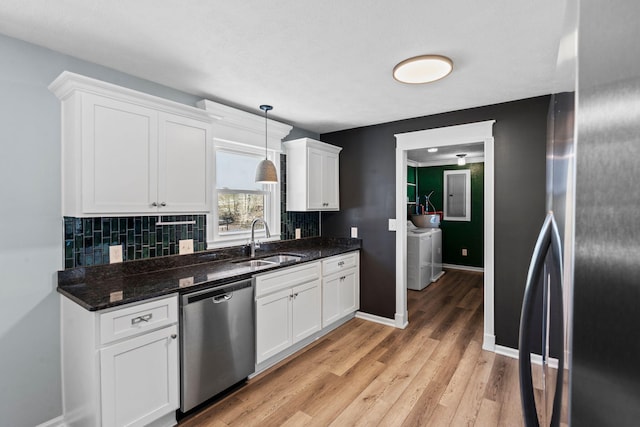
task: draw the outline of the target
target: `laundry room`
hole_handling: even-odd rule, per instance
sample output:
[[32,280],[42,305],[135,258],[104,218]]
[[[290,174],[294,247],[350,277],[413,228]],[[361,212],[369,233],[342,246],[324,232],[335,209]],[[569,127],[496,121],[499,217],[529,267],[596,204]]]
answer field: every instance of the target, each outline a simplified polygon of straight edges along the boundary
[[407,285],[409,289],[420,290],[437,280],[445,269],[459,269],[475,271],[484,271],[484,150],[482,143],[468,144],[407,151]]

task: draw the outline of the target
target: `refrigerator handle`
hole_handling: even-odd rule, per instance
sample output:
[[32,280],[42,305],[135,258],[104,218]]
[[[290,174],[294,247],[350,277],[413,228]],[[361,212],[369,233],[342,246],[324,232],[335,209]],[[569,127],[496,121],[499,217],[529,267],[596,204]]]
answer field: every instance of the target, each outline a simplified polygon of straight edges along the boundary
[[538,288],[547,252],[551,246],[553,215],[550,211],[544,221],[536,242],[528,271],[521,313],[519,336],[519,362],[520,392],[525,427],[539,427],[534,394],[531,367],[531,326],[534,315],[535,296]]
[[[554,312],[555,318],[563,341],[564,339],[564,319],[563,274],[563,270],[561,240],[557,225],[552,212],[550,212],[551,220],[551,249],[552,259],[555,265],[554,271],[558,277],[553,277],[550,281],[550,296],[552,300],[551,308]],[[565,352],[564,346],[561,346],[558,355],[558,363],[555,392],[550,426],[555,427],[560,425],[561,408],[563,389],[564,360]]]

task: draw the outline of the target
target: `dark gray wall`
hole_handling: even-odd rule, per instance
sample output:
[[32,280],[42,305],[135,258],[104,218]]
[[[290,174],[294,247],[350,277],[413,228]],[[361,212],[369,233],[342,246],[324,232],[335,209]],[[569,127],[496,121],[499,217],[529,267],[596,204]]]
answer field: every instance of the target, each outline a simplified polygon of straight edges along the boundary
[[388,218],[395,218],[395,134],[413,131],[494,119],[495,155],[495,319],[496,344],[517,348],[520,310],[529,261],[538,231],[544,218],[545,194],[546,123],[549,97],[543,96],[529,99],[348,130],[321,135],[322,141],[343,147],[340,157],[340,213],[323,214],[322,231],[323,236],[348,236],[351,226],[359,226],[359,235],[363,240],[361,276],[361,311],[393,319],[395,310],[395,233],[387,231]]

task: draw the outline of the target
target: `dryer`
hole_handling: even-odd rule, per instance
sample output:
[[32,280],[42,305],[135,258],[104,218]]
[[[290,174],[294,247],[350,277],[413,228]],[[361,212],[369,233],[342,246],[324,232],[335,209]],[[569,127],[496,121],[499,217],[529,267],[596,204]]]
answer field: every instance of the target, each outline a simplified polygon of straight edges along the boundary
[[431,283],[435,281],[444,273],[442,269],[442,230],[438,228],[417,228],[409,221],[407,227],[407,288],[414,290],[421,290],[427,287]]

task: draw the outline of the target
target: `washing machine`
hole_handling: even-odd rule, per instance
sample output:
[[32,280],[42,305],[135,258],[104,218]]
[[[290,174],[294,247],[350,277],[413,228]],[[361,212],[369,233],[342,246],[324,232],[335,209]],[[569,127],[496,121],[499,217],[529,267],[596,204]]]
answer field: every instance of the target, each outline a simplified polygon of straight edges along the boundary
[[444,273],[442,269],[442,230],[438,228],[417,228],[409,221],[407,225],[407,288],[414,290],[421,290],[427,287],[431,283],[439,279]]

